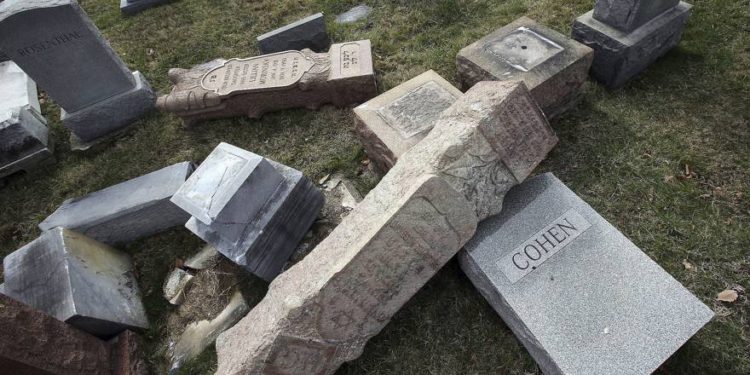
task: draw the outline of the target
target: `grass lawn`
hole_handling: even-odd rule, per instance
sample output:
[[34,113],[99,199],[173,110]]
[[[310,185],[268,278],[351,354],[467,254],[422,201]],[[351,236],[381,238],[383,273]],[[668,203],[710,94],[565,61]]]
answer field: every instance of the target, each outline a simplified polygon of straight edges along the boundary
[[[734,304],[715,303],[717,293],[734,285],[750,286],[750,0],[694,0],[694,11],[680,46],[622,89],[610,91],[590,80],[580,105],[552,123],[561,141],[537,172],[552,171],[715,312],[717,317],[660,368],[659,374],[750,374],[750,305],[746,293]],[[168,68],[186,67],[220,57],[249,57],[257,54],[255,36],[320,10],[328,15],[329,31],[334,41],[371,39],[379,87],[382,92],[431,68],[455,84],[455,54],[465,45],[525,14],[569,36],[573,19],[593,7],[593,0],[465,0],[367,1],[375,10],[365,22],[337,26],[331,16],[357,5],[356,1],[314,0],[181,0],[125,19],[120,15],[119,0],[80,0],[83,7],[131,69],[141,71],[158,91],[169,91]],[[139,122],[135,129],[103,149],[80,153],[70,152],[67,130],[60,125],[58,106],[47,98],[42,110],[51,123],[58,163],[36,173],[13,178],[0,192],[0,256],[6,255],[40,235],[36,225],[66,200],[181,161],[200,161],[222,140],[302,170],[315,181],[329,173],[339,172],[354,180],[364,192],[376,182],[357,173],[365,156],[353,132],[352,110],[323,107],[320,111],[292,110],[269,114],[259,121],[242,118],[206,122],[185,130],[176,116],[155,113]],[[393,321],[368,344],[361,358],[340,368],[340,374],[523,374],[540,372],[528,353],[452,261],[394,317]],[[161,296],[161,285],[177,259],[191,255],[201,247],[201,241],[181,227],[123,248],[133,255],[153,328],[143,334],[147,341],[150,364],[156,373],[163,373],[165,322],[172,308]],[[182,371],[186,374],[213,374],[216,359],[212,348]],[[253,278],[246,283],[255,301],[261,299],[267,285]]]

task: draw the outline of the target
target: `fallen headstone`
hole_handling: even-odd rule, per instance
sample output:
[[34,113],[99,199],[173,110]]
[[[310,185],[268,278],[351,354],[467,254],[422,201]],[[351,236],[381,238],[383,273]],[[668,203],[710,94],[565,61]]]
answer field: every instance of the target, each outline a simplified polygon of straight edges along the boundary
[[522,82],[483,82],[476,85],[442,114],[431,133],[404,155],[381,181],[308,256],[272,281],[266,296],[242,321],[219,337],[216,345],[219,362],[217,374],[255,373],[305,374],[331,374],[343,363],[359,356],[368,340],[379,332],[391,318],[473,235],[478,221],[500,212],[504,194],[511,187],[524,180],[558,140]]
[[185,293],[185,289],[189,287],[194,276],[189,272],[180,268],[176,268],[168,276],[163,288],[164,296],[172,305],[180,305],[184,301]]
[[133,15],[152,7],[158,6],[164,4],[174,1],[175,0],[120,0],[120,9],[123,14],[128,15]]
[[82,197],[67,200],[52,214],[39,224],[39,228],[44,231],[59,227],[68,228],[101,242],[111,245],[128,242],[155,234],[173,227],[183,225],[191,217],[169,200],[172,196],[188,178],[195,168],[191,162],[182,162],[89,194]]
[[330,39],[327,34],[324,16],[321,12],[317,14],[307,17],[290,24],[257,37],[260,53],[266,54],[291,50],[301,50],[306,48],[316,52],[326,51],[330,45]]
[[374,96],[377,89],[373,70],[370,40],[332,44],[329,53],[315,53],[309,50],[283,52],[243,59],[217,60],[210,64],[204,64],[188,69],[170,69],[169,78],[175,85],[170,94],[158,98],[157,106],[160,110],[175,113],[188,125],[206,119],[242,116],[257,118],[268,112],[284,109],[303,107],[316,110],[320,105],[331,103],[339,107],[362,102]]
[[171,198],[174,203],[192,216],[185,226],[192,232],[217,249],[220,253],[257,276],[269,281],[278,275],[299,242],[312,224],[323,204],[323,195],[301,172],[226,143],[221,142]]
[[372,8],[364,4],[356,6],[347,11],[336,16],[335,21],[337,23],[344,24],[349,23],[353,23],[365,18],[372,12]]
[[562,113],[575,104],[580,95],[582,87],[588,76],[588,72],[594,57],[592,49],[526,17],[521,18],[495,31],[464,48],[457,55],[457,70],[462,89],[467,89],[480,81],[489,80],[524,80],[532,95],[549,119]]
[[0,62],[0,179],[20,171],[28,171],[38,166],[48,164],[54,161],[52,144],[49,139],[49,133],[46,120],[41,114],[36,84],[12,61]]
[[591,72],[592,76],[607,86],[613,88],[620,87],[674,47],[680,42],[683,31],[691,12],[692,5],[678,0],[633,0],[629,1],[609,0],[596,0],[595,9],[579,17],[573,24],[572,37],[595,50]]
[[476,233],[459,257],[462,269],[529,351],[545,374],[651,374],[713,316],[713,312],[553,175],[548,173],[529,180],[511,190],[505,198],[503,212],[480,224]]
[[113,136],[153,109],[155,96],[145,78],[138,72],[131,72],[110,46],[93,23],[75,0],[7,0],[0,3],[0,47],[63,109],[61,117],[64,126],[71,130],[74,149],[84,149],[108,136]]
[[362,104],[354,109],[357,133],[369,158],[381,172],[387,172],[396,162],[399,157],[424,138],[432,128],[442,112],[453,104],[463,93],[435,72],[430,70]]
[[3,258],[5,290],[6,295],[96,336],[109,337],[131,328],[148,328],[148,323],[142,303],[140,293],[133,272],[133,265],[128,255],[104,244],[67,229],[56,228],[45,232],[39,238]]
[[65,375],[140,375],[146,373],[144,364],[138,352],[138,344],[136,336],[130,331],[124,332],[108,342],[103,341],[56,319],[6,296],[0,295],[0,340],[0,368],[4,374],[44,375],[48,374]]

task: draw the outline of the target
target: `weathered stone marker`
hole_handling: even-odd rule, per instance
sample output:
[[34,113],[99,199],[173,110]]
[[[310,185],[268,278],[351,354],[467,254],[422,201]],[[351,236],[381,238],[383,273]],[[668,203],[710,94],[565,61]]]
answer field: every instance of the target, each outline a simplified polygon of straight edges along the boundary
[[577,102],[583,84],[586,80],[594,56],[592,49],[534,21],[526,17],[521,18],[491,33],[461,50],[457,56],[457,70],[462,89],[467,89],[482,80],[523,80],[531,93],[548,118],[552,118],[562,113]]
[[39,228],[44,231],[59,227],[68,228],[101,242],[111,245],[133,241],[184,224],[191,216],[169,201],[172,196],[182,185],[194,170],[194,165],[190,162],[182,162],[81,197],[67,200],[52,214],[39,224]]
[[364,101],[374,96],[377,90],[373,71],[370,40],[363,40],[332,45],[328,53],[317,54],[308,50],[283,52],[243,59],[217,60],[210,64],[205,64],[189,69],[170,69],[169,76],[175,86],[170,94],[159,98],[156,105],[160,110],[177,113],[187,125],[205,119],[240,116],[246,115],[251,118],[257,118],[268,112],[284,109],[303,107],[316,110],[322,104],[331,103],[340,107]]
[[7,0],[0,3],[0,48],[63,108],[62,119],[64,125],[72,131],[74,148],[86,148],[89,144],[123,129],[152,109],[154,105],[155,96],[145,78],[138,72],[131,73],[75,0]]
[[67,229],[57,228],[43,233],[40,237],[4,258],[5,295],[29,305],[85,331],[100,337],[109,337],[130,328],[148,328],[148,322],[141,301],[140,293],[133,272],[133,265],[128,255],[106,245]]
[[583,15],[574,22],[572,34],[573,38],[596,50],[591,72],[592,76],[609,87],[619,87],[644,70],[656,60],[678,44],[692,9],[692,5],[678,0],[597,0],[594,10]]
[[545,374],[650,374],[713,317],[712,311],[707,307],[553,175],[548,173],[531,179],[510,191],[505,199],[503,211],[498,215],[480,224],[477,232],[459,256],[462,268],[477,288],[510,327],[535,359]]
[[237,147],[221,142],[171,198],[174,203],[192,216],[185,226],[228,258],[268,282],[278,275],[300,241],[313,223],[323,205],[324,199],[322,193],[299,171]]
[[317,14],[307,17],[290,24],[257,37],[260,53],[266,54],[291,50],[301,50],[307,48],[313,51],[318,52],[325,51],[330,45],[330,39],[327,32],[323,13],[317,13]]
[[128,330],[109,342],[105,342],[41,312],[27,306],[6,296],[0,295],[0,340],[0,367],[4,374],[43,375],[53,374],[60,375],[138,375],[145,374],[145,366],[138,354],[136,336]]
[[158,6],[164,4],[174,1],[175,0],[120,0],[120,8],[122,13],[126,15],[133,15],[140,12],[152,7]]
[[430,70],[376,97],[354,109],[357,121],[356,130],[368,156],[382,172],[387,172],[396,162],[399,157],[424,138],[432,128],[442,112],[453,104],[463,93],[435,72]]
[[47,121],[41,114],[36,84],[12,61],[0,62],[0,179],[20,171],[28,171],[37,166],[53,162],[52,144],[49,140]]
[[272,282],[265,298],[237,325],[220,336],[217,343],[219,363],[218,374],[256,373],[292,374],[330,374],[344,362],[360,356],[366,342],[383,328],[391,318],[474,234],[477,222],[500,211],[504,194],[512,186],[525,179],[558,140],[522,82],[483,82],[476,85],[444,113],[428,136],[404,155],[383,179],[325,240],[300,262],[282,274]]

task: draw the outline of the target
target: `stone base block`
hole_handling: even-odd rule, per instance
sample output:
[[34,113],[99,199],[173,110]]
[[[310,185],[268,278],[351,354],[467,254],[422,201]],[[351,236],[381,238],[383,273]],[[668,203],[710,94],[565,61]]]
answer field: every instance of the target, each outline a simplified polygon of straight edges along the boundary
[[58,227],[62,227],[74,230],[98,241],[111,245],[133,241],[184,224],[191,216],[170,201],[172,196],[193,172],[195,166],[190,162],[182,162],[81,197],[67,200],[52,214],[39,224],[39,228],[44,231]]
[[246,223],[223,223],[215,221],[210,226],[193,217],[186,224],[187,228],[208,243],[212,245],[225,256],[254,274],[268,281],[272,280],[281,272],[283,267],[316,218],[324,202],[323,194],[299,171],[275,162],[268,160],[283,177],[281,186],[252,220]]
[[122,130],[154,109],[156,97],[148,82],[141,73],[136,71],[133,74],[137,84],[132,90],[107,99],[73,113],[66,113],[63,109],[61,117],[63,124],[72,131],[74,137],[83,143],[90,143],[98,139]]
[[692,9],[692,5],[681,1],[679,4],[629,33],[624,32],[599,21],[593,17],[593,10],[579,17],[573,24],[572,37],[595,50],[594,60],[591,70],[591,75],[608,87],[613,88],[619,87],[644,70],[656,60],[678,44]]
[[583,84],[588,76],[588,72],[594,57],[592,49],[573,40],[526,17],[521,18],[497,30],[464,48],[458,53],[456,62],[459,80],[464,91],[480,81],[493,80],[500,81],[521,80],[526,84],[532,96],[549,119],[562,113],[574,104],[578,97]]
[[434,71],[430,70],[386,92],[355,108],[357,133],[369,158],[381,172],[385,173],[393,166],[399,157],[424,138],[434,126],[441,113],[463,95],[460,91]]
[[4,258],[4,294],[87,332],[100,337],[110,337],[127,329],[149,327],[133,271],[133,265],[128,255],[106,245],[64,228],[57,228],[43,233],[40,237]]
[[120,6],[121,12],[125,15],[133,15],[142,11],[146,9],[168,3],[174,0],[120,0]]
[[21,171],[29,171],[39,166],[50,164],[54,162],[53,151],[53,146],[48,139],[48,130],[45,119],[30,107],[26,107],[8,111],[6,119],[0,123],[0,179]]

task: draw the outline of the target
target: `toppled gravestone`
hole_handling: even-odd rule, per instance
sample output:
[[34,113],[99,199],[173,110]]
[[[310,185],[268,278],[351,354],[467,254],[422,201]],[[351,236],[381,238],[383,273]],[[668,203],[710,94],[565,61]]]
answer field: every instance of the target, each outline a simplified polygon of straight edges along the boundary
[[133,15],[143,11],[149,8],[154,7],[168,3],[174,0],[120,0],[120,9],[122,14],[127,15]]
[[35,240],[3,258],[5,289],[4,294],[91,334],[101,337],[110,337],[127,329],[148,328],[148,321],[141,300],[141,295],[133,271],[132,261],[127,254],[68,229],[56,228],[45,232]]
[[267,112],[300,107],[315,109],[324,104],[330,103],[339,107],[362,102],[374,96],[377,90],[373,69],[370,40],[332,44],[328,53],[315,53],[309,50],[288,51],[242,59],[216,60],[209,64],[204,64],[188,69],[170,69],[169,78],[175,85],[170,94],[159,97],[156,105],[159,110],[176,113],[188,125],[207,119],[243,116],[258,118]]
[[133,241],[183,224],[191,217],[169,200],[172,196],[192,173],[195,166],[190,162],[182,162],[89,194],[82,197],[67,200],[52,214],[39,224],[39,228],[44,231],[57,227],[62,227],[74,230],[98,241],[111,245]]
[[403,156],[383,179],[308,256],[273,281],[265,298],[237,325],[220,336],[216,345],[219,362],[217,374],[255,373],[294,374],[331,374],[343,363],[359,356],[368,340],[379,332],[391,318],[474,234],[478,221],[501,211],[503,195],[513,186],[524,180],[556,143],[557,138],[522,82],[481,82],[442,114],[432,132]]
[[292,50],[301,50],[307,48],[313,51],[318,52],[325,51],[330,45],[330,39],[327,32],[323,13],[318,13],[304,18],[285,26],[261,35],[257,37],[259,49],[262,54],[267,54]]
[[255,275],[269,281],[278,275],[300,241],[311,226],[323,204],[323,195],[301,172],[253,153],[226,143],[220,143],[171,198],[172,202],[193,216],[184,225],[192,232],[214,247],[222,254]]

